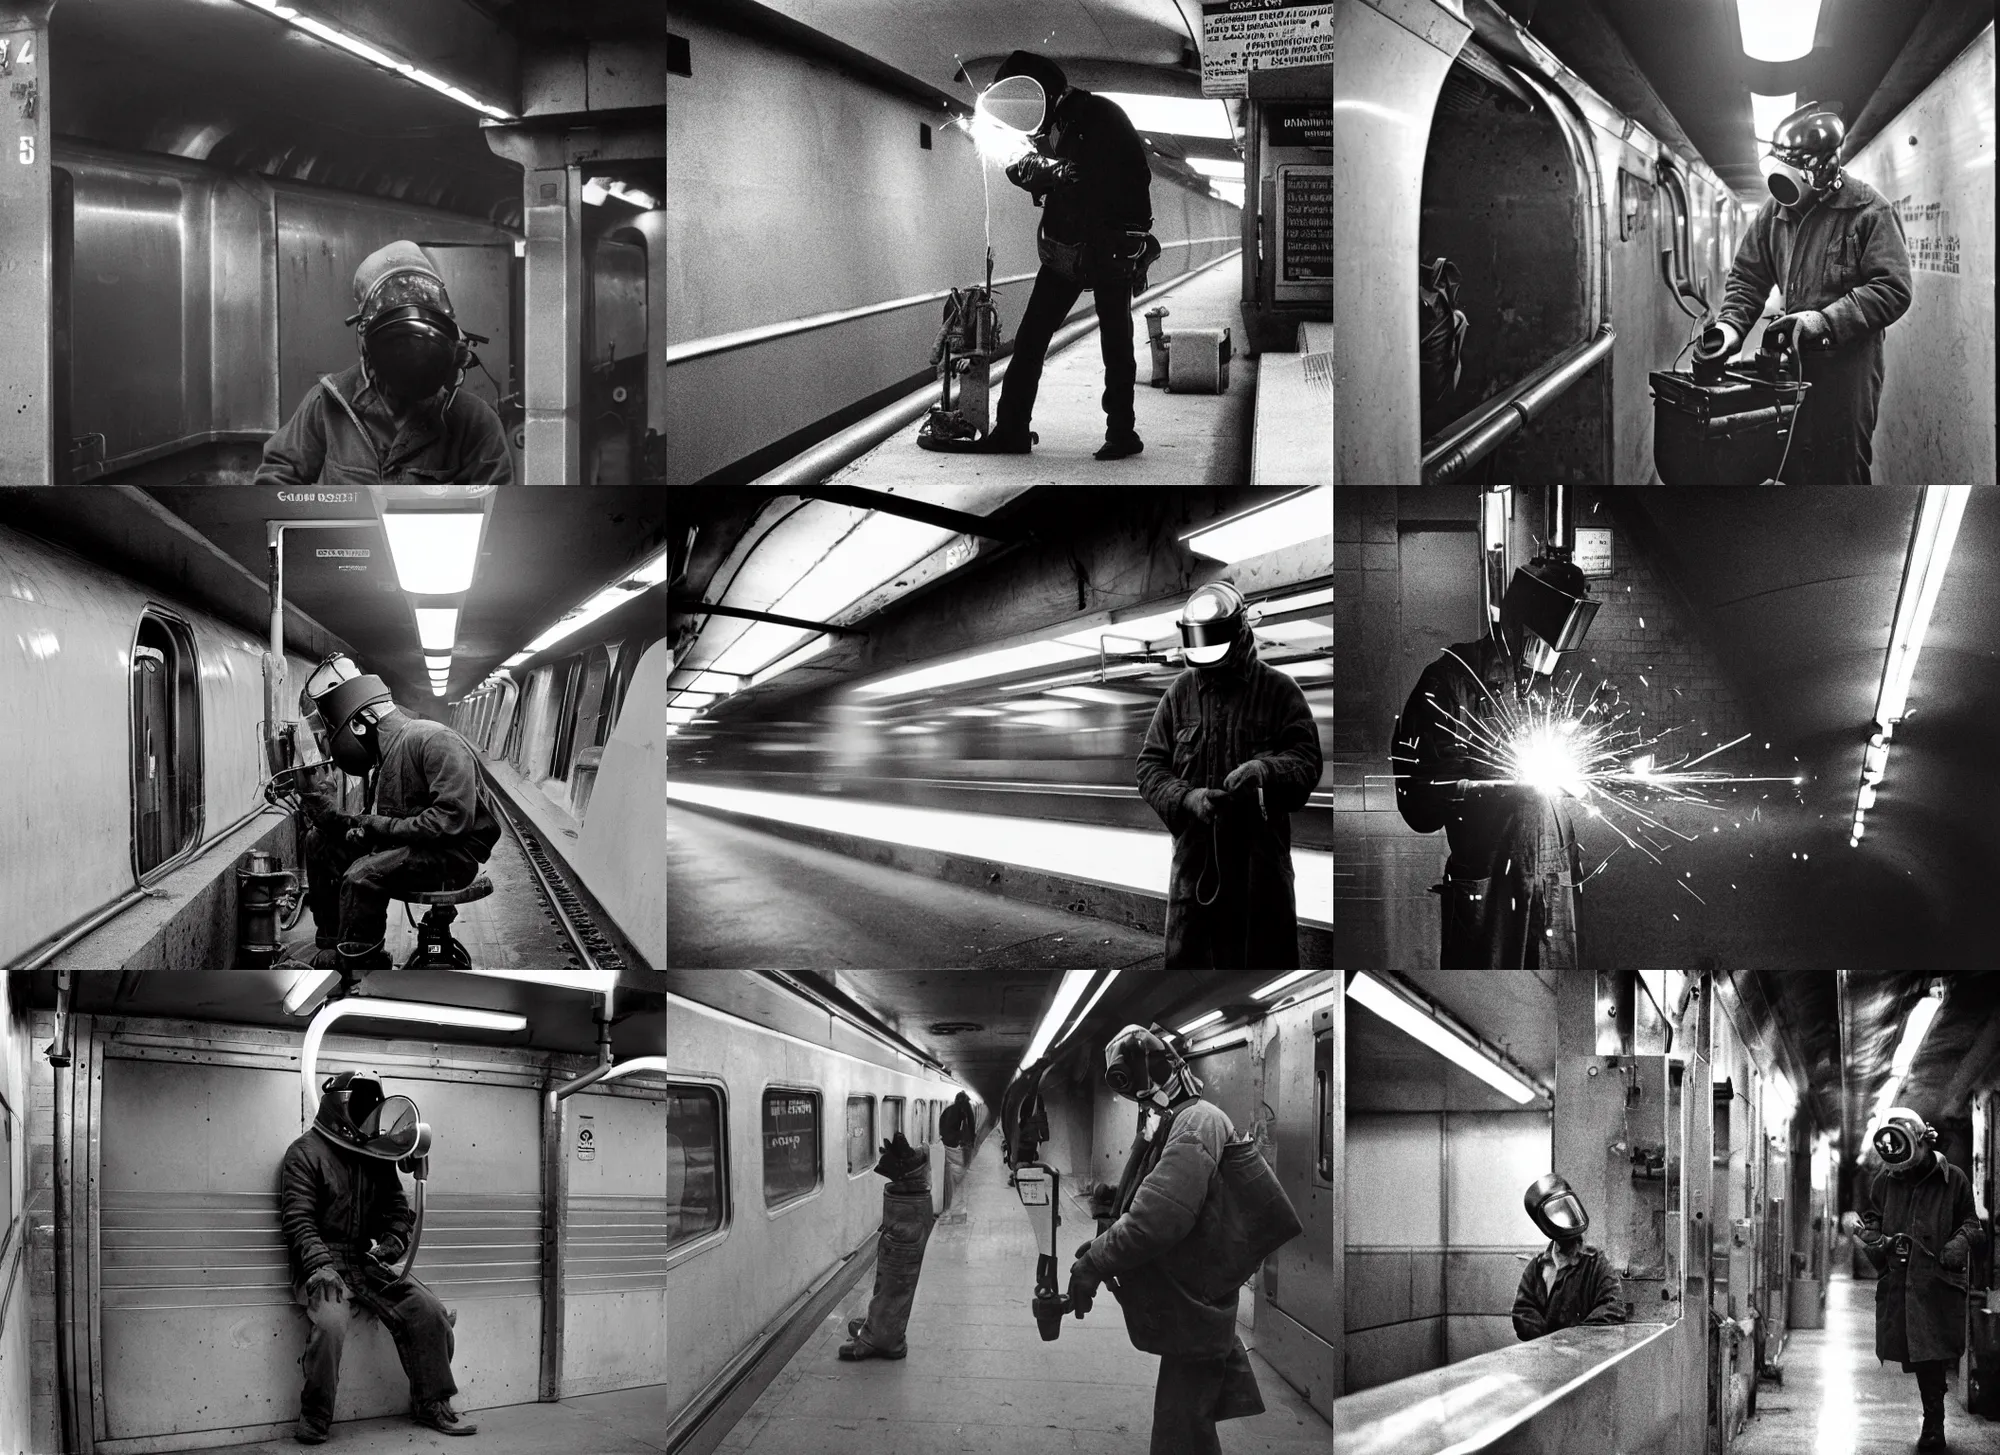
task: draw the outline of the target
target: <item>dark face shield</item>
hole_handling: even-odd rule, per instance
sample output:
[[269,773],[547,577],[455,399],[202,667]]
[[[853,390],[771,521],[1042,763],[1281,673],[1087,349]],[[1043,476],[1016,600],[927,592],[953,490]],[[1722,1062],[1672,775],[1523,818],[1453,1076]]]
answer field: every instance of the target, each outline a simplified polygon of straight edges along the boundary
[[421,1120],[414,1102],[407,1095],[383,1096],[380,1082],[369,1076],[340,1073],[326,1082],[314,1128],[345,1150],[371,1158],[394,1162],[428,1153],[431,1139],[430,1128]]
[[373,749],[375,725],[362,715],[363,708],[392,706],[393,700],[381,679],[371,673],[339,681],[322,695],[313,699],[318,721],[312,730],[324,742],[328,756],[343,770],[358,777],[366,773],[377,759]]
[[1245,626],[1246,608],[1242,596],[1233,587],[1219,583],[1201,588],[1192,594],[1177,622],[1185,659],[1197,667],[1215,666],[1222,662]]
[[1580,647],[1600,605],[1582,593],[1580,572],[1572,584],[1577,588],[1569,591],[1534,570],[1517,568],[1501,603],[1500,624],[1504,634],[1511,628],[1520,632],[1519,648],[1524,664],[1532,671],[1545,675],[1553,672],[1560,654]]
[[1552,1174],[1539,1179],[1531,1186],[1524,1198],[1524,1207],[1539,1230],[1553,1241],[1579,1240],[1589,1228],[1589,1217],[1582,1203],[1564,1179]]
[[993,120],[1013,130],[1029,135],[1039,133],[1046,125],[1049,98],[1041,82],[1028,75],[1014,75],[998,81],[978,98],[976,108]]
[[406,403],[427,398],[454,384],[469,360],[471,336],[459,330],[447,292],[439,280],[423,273],[403,272],[388,274],[374,287],[361,311],[347,321],[359,325],[361,353],[370,379],[387,393]]

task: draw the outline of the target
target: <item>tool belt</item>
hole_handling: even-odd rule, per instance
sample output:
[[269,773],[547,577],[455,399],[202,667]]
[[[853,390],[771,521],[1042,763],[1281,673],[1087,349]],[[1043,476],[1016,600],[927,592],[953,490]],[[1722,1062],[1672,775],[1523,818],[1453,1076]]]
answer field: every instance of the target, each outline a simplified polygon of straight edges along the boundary
[[1038,260],[1070,282],[1091,288],[1097,283],[1126,283],[1133,294],[1144,290],[1148,269],[1163,253],[1159,241],[1148,230],[1128,229],[1096,231],[1079,242],[1065,242],[1041,233],[1038,237]]

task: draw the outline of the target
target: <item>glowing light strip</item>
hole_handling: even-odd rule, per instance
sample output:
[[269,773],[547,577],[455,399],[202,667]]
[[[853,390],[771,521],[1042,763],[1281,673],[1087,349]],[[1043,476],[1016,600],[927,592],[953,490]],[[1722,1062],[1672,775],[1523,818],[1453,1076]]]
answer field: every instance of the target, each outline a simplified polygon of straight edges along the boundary
[[275,0],[242,0],[242,2],[336,47],[379,68],[403,77],[496,120],[509,121],[516,119],[512,113],[479,99],[422,69],[388,54],[322,21]]
[[1049,1009],[1042,1018],[1017,1069],[1023,1070],[1032,1065],[1045,1054],[1058,1029],[1081,998],[1095,972],[1090,970],[1069,970],[1064,973],[1064,978]]
[[1501,1066],[1488,1052],[1365,972],[1357,973],[1348,986],[1347,996],[1517,1103],[1522,1105],[1536,1098],[1537,1090]]

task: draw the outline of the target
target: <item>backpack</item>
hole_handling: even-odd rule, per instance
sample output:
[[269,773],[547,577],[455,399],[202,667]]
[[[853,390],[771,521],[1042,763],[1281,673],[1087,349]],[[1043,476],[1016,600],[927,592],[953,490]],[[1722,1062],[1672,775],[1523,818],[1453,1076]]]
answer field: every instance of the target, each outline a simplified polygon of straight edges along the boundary
[[969,1131],[967,1112],[955,1101],[946,1107],[939,1119],[939,1139],[946,1148],[958,1148],[963,1144]]

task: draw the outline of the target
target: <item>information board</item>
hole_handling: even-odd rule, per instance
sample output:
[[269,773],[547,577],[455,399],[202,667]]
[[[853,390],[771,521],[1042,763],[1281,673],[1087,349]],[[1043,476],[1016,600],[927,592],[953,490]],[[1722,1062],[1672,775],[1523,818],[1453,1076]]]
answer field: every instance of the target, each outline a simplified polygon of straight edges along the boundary
[[1330,0],[1202,0],[1202,91],[1207,97],[1239,97],[1247,95],[1249,71],[1328,64],[1333,60],[1333,5]]
[[1272,147],[1301,147],[1330,150],[1332,143],[1330,98],[1327,103],[1303,102],[1272,102],[1264,104],[1267,144]]
[[1280,166],[1277,171],[1277,236],[1279,260],[1278,285],[1303,284],[1330,286],[1332,275],[1332,168],[1328,166]]
[[1572,561],[1587,578],[1610,578],[1614,575],[1613,564],[1612,531],[1608,528],[1575,528]]

